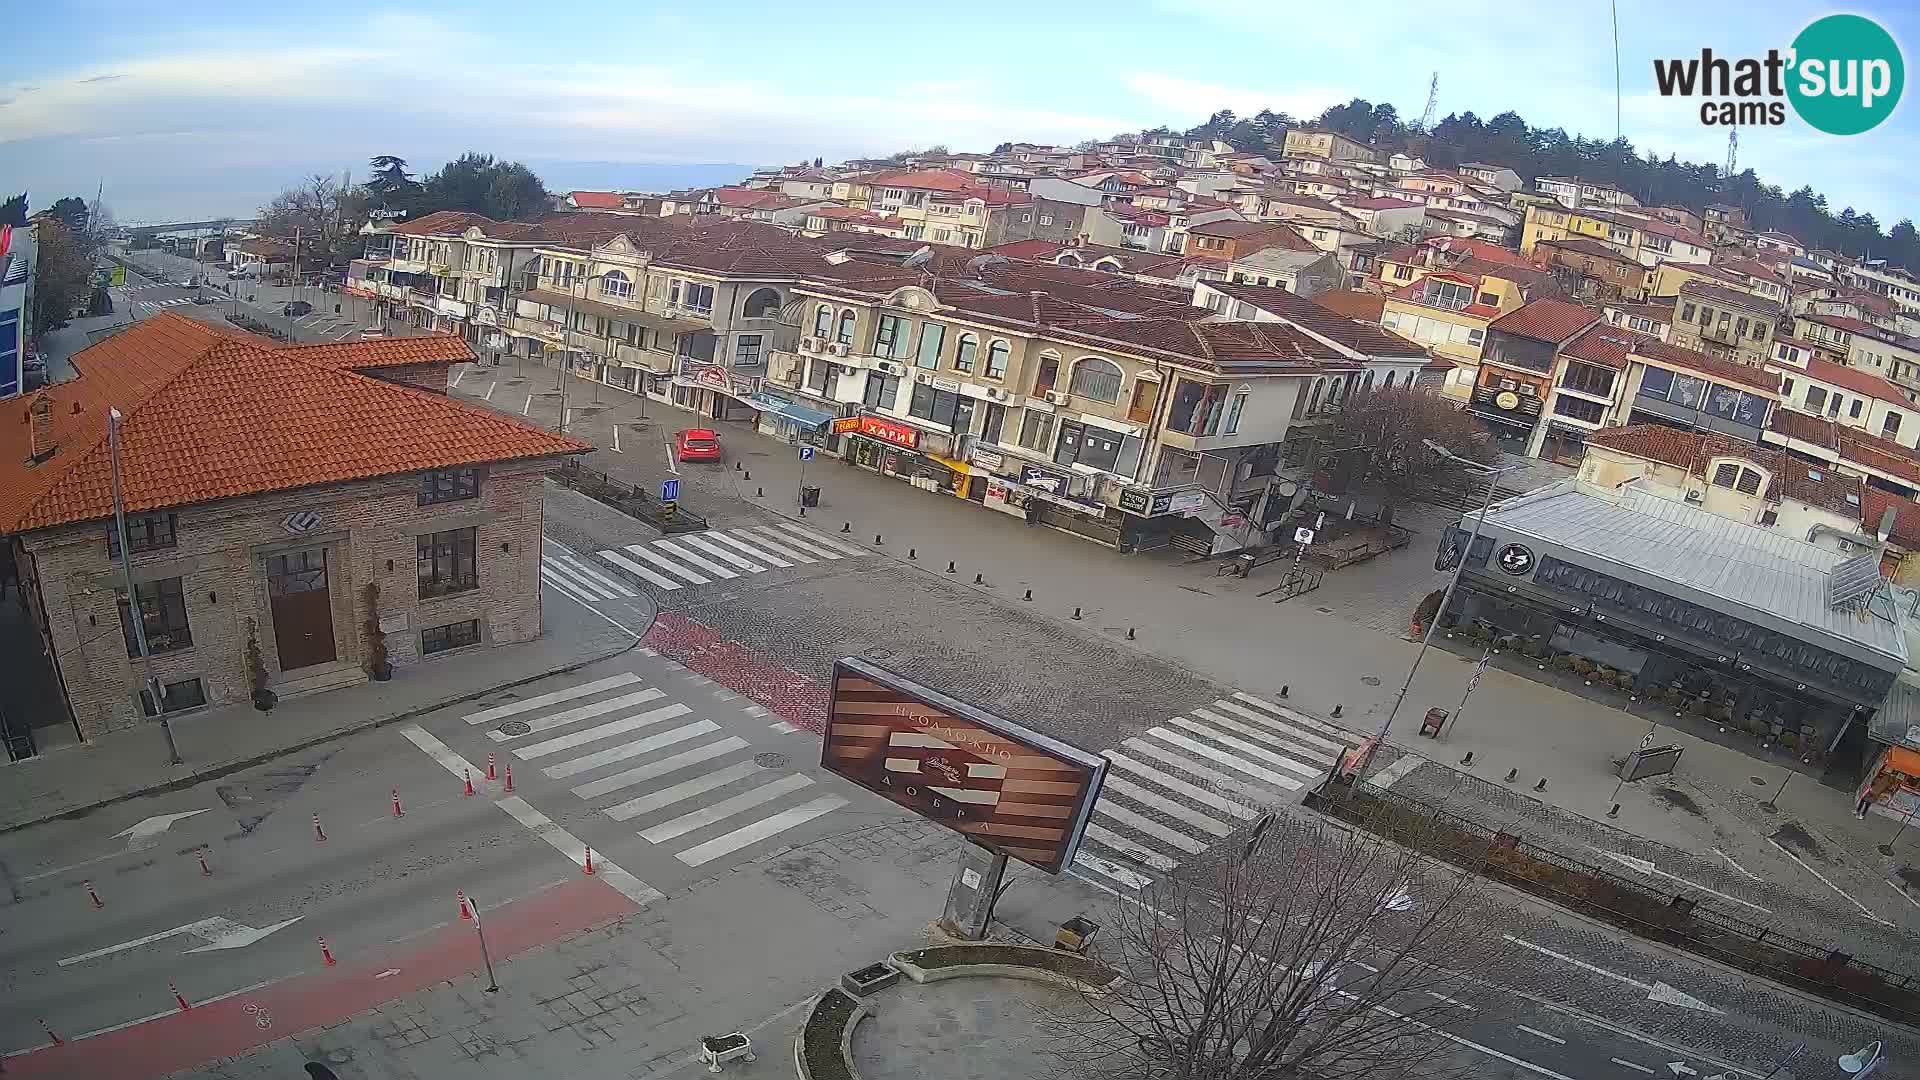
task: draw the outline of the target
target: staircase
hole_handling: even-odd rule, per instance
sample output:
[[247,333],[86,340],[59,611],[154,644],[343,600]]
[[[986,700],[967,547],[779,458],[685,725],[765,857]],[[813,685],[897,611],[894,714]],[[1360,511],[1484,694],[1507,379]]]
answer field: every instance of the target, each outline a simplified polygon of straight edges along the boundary
[[281,700],[325,692],[366,682],[369,676],[356,661],[335,661],[295,670],[291,673],[283,673],[281,679],[273,683],[271,688]]

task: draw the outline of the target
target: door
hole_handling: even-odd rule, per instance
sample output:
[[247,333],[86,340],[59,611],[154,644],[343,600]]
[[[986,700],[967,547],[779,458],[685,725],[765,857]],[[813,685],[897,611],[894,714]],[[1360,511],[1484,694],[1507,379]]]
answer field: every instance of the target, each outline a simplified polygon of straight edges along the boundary
[[323,546],[272,556],[268,559],[268,577],[271,612],[281,669],[287,671],[336,660],[328,577],[327,552]]

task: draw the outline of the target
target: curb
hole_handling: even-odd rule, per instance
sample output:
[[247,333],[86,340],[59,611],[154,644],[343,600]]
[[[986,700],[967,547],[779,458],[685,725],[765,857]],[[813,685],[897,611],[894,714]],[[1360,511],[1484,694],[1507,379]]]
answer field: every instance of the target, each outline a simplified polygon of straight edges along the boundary
[[244,758],[217,764],[191,774],[120,792],[92,802],[28,820],[0,826],[0,836],[46,822],[76,819],[101,808],[142,796],[176,791],[252,767],[286,754],[298,752],[351,735],[392,724],[539,680],[566,673],[622,655],[640,646],[640,636],[617,648],[537,673],[415,706]]

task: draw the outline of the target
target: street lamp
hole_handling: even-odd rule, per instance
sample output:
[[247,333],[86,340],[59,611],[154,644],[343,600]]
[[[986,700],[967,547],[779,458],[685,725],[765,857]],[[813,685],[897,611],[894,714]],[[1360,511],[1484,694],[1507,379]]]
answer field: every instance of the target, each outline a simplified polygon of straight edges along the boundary
[[1491,466],[1459,456],[1429,439],[1422,439],[1424,446],[1439,457],[1487,477],[1487,486],[1481,507],[1475,515],[1469,536],[1443,592],[1439,608],[1425,629],[1420,647],[1410,666],[1407,676],[1388,713],[1381,722],[1373,740],[1368,744],[1355,770],[1353,784],[1358,788],[1374,753],[1387,736],[1392,722],[1409,691],[1418,669],[1431,644],[1431,640],[1462,575],[1468,556],[1478,538],[1500,476],[1528,468],[1527,464]]
[[489,978],[489,985],[485,988],[485,992],[494,993],[500,990],[491,960],[484,934],[484,930],[480,914],[480,905],[472,895],[468,895],[468,906],[473,918],[476,934],[486,971]]
[[1837,1063],[1845,1072],[1858,1078],[1867,1077],[1886,1061],[1883,1042],[1877,1040],[1872,1043],[1851,1054],[1843,1055],[1837,1059]]

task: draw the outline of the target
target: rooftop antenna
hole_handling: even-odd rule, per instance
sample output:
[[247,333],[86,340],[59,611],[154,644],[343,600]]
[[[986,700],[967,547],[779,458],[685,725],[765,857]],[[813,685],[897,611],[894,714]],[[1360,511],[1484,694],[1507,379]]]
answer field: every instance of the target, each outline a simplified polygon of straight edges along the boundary
[[1729,133],[1725,171],[1725,178],[1730,180],[1737,170],[1738,141],[1737,134],[1737,127],[1729,127]]

